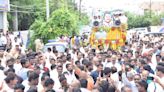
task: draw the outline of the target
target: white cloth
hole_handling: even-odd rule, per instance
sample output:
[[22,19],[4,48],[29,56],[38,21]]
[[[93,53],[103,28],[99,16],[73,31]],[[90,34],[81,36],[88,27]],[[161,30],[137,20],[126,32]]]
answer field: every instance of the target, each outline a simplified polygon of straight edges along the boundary
[[85,88],[80,88],[81,90],[81,92],[92,92],[87,89]]
[[71,83],[76,80],[76,79],[75,75],[74,70],[72,74],[68,71],[66,72],[69,74],[65,74],[65,76],[67,80],[68,85],[69,84],[73,84]]
[[2,45],[3,44],[7,44],[7,38],[5,36],[1,36]]
[[127,78],[125,73],[122,73],[122,80],[124,84],[125,85],[130,86],[132,90],[132,92],[138,92],[138,87],[137,89],[136,85],[134,81],[129,81]]
[[107,63],[106,63],[105,67],[107,67],[111,68],[112,67],[116,67],[118,72],[119,71],[121,70],[121,65],[118,63],[117,62],[114,64],[111,62]]
[[15,63],[14,65],[15,73],[18,74],[22,67],[20,63],[19,64]]
[[164,92],[164,90],[158,83],[152,82],[148,85],[148,87],[147,92]]
[[53,69],[55,70],[50,71],[50,78],[52,78],[54,80],[55,84],[56,85],[54,85],[56,89],[60,89],[61,88],[61,84],[58,77],[58,73],[56,69]]
[[101,31],[103,32],[96,32],[95,37],[96,35],[96,39],[101,39],[106,38],[106,34],[107,35],[105,31]]

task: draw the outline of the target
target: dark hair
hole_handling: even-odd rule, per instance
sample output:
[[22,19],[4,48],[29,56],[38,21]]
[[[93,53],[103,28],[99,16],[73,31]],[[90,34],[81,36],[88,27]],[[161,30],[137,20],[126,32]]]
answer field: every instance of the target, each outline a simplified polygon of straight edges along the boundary
[[144,70],[146,70],[151,73],[154,74],[154,72],[151,68],[150,65],[146,65],[142,68],[144,68]]
[[116,73],[117,72],[117,68],[115,67],[111,67],[111,71],[112,73]]
[[35,80],[39,78],[39,74],[38,74],[35,72],[31,72],[28,77],[28,81],[32,82],[30,81]]
[[23,82],[23,78],[22,78],[18,76],[17,77],[18,82],[17,83],[21,84]]
[[84,71],[85,69],[84,65],[81,65],[79,66],[80,70]]
[[10,68],[6,71],[7,73],[11,72],[15,73],[15,69],[11,68]]
[[45,75],[46,75],[50,77],[50,75],[49,71],[47,71],[42,74]]
[[65,76],[64,75],[60,75],[59,78],[60,83],[61,82],[65,80],[67,80]]
[[99,63],[97,66],[97,67],[102,66],[103,68],[103,64]]
[[47,76],[50,77],[46,74],[43,74],[41,78],[41,81],[44,81]]
[[5,79],[6,84],[7,83],[10,83],[10,81],[15,79],[16,77],[17,76],[13,73],[9,73]]
[[148,86],[147,82],[142,80],[143,81],[139,81],[138,84],[143,87],[144,87],[145,90],[147,90]]
[[141,64],[145,65],[146,63],[146,61],[142,59],[140,60]]
[[87,88],[88,81],[85,79],[81,79],[80,82],[82,88]]
[[87,62],[86,65],[87,69],[89,66],[92,66],[92,62]]
[[103,71],[104,74],[107,75],[111,73],[111,69],[109,67],[105,67],[105,69]]
[[116,91],[116,87],[112,86],[110,86],[109,85],[108,92],[115,92]]
[[82,64],[84,65],[88,65],[86,64],[90,61],[89,60],[85,58],[85,59],[82,60]]
[[161,60],[164,61],[164,57],[162,57]]
[[49,90],[45,91],[47,92],[57,92],[55,90],[51,89]]
[[22,89],[20,90],[24,91],[25,87],[24,85],[20,84],[16,84],[14,88],[14,90]]
[[38,92],[37,89],[38,88],[31,88],[26,92]]
[[71,55],[69,53],[66,58],[67,58],[68,61],[71,60]]
[[21,65],[24,66],[28,60],[24,58],[20,60]]
[[[100,85],[101,89],[102,87],[103,92],[108,92],[109,86],[109,82],[107,81],[102,81]],[[111,92],[112,92],[112,91],[111,90]]]
[[13,58],[11,58],[7,60],[6,63],[8,64],[10,62],[14,62],[16,60]]
[[44,86],[47,87],[50,85],[53,85],[54,83],[54,81],[50,78],[46,80],[45,81]]
[[56,67],[56,65],[54,64],[51,65],[51,70],[55,69]]
[[[164,63],[162,62],[160,62],[157,64],[164,67]],[[163,58],[164,60],[164,57]]]
[[163,74],[164,72],[164,66],[158,65],[156,68],[157,70],[162,72]]
[[66,68],[68,68],[71,64],[69,62],[67,65],[66,63]]
[[47,48],[48,51],[51,51],[51,48]]
[[75,61],[76,66],[79,62],[80,64],[80,61]]
[[73,87],[72,92],[83,92],[79,89],[81,88],[74,88]]

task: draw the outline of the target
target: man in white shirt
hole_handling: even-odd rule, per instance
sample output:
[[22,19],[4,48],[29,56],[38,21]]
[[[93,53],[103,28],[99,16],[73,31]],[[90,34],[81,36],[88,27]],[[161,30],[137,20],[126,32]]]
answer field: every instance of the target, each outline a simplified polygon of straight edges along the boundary
[[116,56],[114,54],[111,58],[111,62],[107,63],[106,66],[107,67],[111,68],[112,67],[116,67],[118,72],[119,71],[121,70],[121,65],[117,62],[116,61]]
[[[62,72],[63,70],[62,66],[59,66],[51,65],[50,78],[52,78],[53,79],[55,83],[55,87],[56,89],[60,89],[61,88],[61,84],[59,80],[59,76]],[[57,67],[57,68],[56,69],[56,67]]]
[[65,76],[67,80],[67,83],[70,84],[75,80],[76,80],[76,79],[73,69],[72,65],[69,63],[67,64],[66,65],[67,71],[65,72]]

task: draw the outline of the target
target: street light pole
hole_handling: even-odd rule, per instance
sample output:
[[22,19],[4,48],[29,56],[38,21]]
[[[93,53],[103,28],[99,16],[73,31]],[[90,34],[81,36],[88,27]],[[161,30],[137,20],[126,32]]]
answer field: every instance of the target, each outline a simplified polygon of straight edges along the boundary
[[151,19],[152,7],[152,1],[150,0],[150,17]]
[[46,20],[48,21],[50,14],[49,4],[49,0],[46,0]]
[[79,18],[81,21],[81,6],[82,0],[80,0],[79,5]]

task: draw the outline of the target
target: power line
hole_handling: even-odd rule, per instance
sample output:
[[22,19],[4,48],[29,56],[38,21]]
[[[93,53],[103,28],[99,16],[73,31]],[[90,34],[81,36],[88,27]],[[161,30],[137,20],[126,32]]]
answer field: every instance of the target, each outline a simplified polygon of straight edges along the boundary
[[35,12],[29,11],[17,10],[12,9],[8,12],[12,12],[25,13],[43,13],[41,12]]
[[[22,9],[34,9],[35,5],[31,6],[20,6],[12,4],[9,5],[12,7]],[[43,8],[45,8],[44,6]],[[41,9],[40,7],[39,9]]]
[[24,7],[29,8],[31,8],[37,5],[24,6],[22,6],[11,4],[10,5],[10,6],[22,8],[26,8]]

